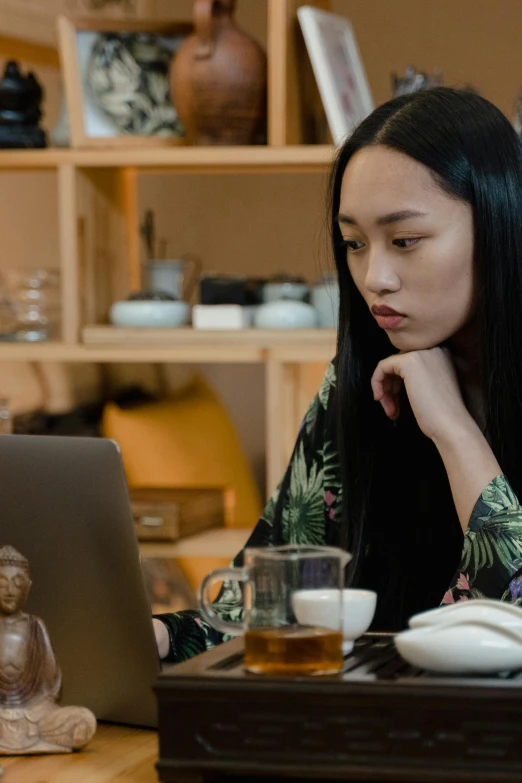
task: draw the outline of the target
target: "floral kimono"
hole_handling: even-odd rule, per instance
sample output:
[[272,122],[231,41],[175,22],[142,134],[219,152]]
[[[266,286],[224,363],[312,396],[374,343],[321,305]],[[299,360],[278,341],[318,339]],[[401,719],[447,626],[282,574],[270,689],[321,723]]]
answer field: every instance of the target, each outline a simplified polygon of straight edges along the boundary
[[[319,392],[312,402],[304,420],[285,476],[269,501],[247,544],[252,547],[288,544],[324,545],[335,540],[336,515],[340,506],[341,484],[338,454],[332,445],[331,428],[332,417],[327,414],[334,401],[332,391],[336,381],[334,364],[329,364]],[[481,597],[486,597],[522,604],[522,509],[505,476],[499,474],[483,491],[474,508],[464,537],[460,564],[448,589],[441,599],[444,604]],[[166,624],[170,639],[169,662],[181,662],[229,638],[210,627],[197,610],[188,610],[173,614],[156,615]],[[237,621],[242,615],[242,591],[238,582],[226,582],[213,608],[225,619]],[[234,562],[241,565],[241,552]]]

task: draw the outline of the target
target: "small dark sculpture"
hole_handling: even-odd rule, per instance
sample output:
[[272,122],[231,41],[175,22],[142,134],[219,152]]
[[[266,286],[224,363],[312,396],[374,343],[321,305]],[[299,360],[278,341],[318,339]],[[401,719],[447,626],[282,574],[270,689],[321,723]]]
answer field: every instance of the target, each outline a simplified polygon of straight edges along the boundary
[[31,585],[28,561],[11,546],[0,547],[0,755],[68,752],[84,747],[94,735],[96,728],[95,716],[87,709],[80,707],[58,707],[62,682],[61,673],[53,652],[46,628],[41,618],[22,612]]
[[408,66],[403,77],[399,77],[394,73],[392,76],[392,87],[393,97],[398,97],[403,95],[433,88],[442,85],[442,72],[437,69],[430,75],[416,71],[414,67]]
[[41,115],[41,105],[43,94],[42,88],[33,73],[29,73],[25,76],[21,73],[18,63],[14,61],[9,61],[0,82],[0,148],[12,149],[17,148],[42,148],[47,146],[45,133],[39,126]]

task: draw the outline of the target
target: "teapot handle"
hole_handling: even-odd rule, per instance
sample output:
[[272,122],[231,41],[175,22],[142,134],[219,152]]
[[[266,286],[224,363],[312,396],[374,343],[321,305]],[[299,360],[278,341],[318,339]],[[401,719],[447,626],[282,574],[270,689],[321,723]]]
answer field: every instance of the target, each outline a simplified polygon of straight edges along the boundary
[[198,45],[194,56],[198,59],[207,59],[213,56],[215,44],[215,34],[214,15],[216,10],[230,16],[234,13],[235,7],[235,0],[195,0],[193,14],[195,33],[198,39]]
[[204,618],[212,627],[221,632],[233,635],[239,635],[247,630],[247,623],[244,621],[228,621],[224,620],[214,611],[210,597],[210,589],[216,582],[223,581],[232,580],[245,582],[249,580],[249,570],[246,568],[239,568],[231,567],[229,568],[217,569],[213,571],[205,577],[200,587],[199,596],[200,610]]

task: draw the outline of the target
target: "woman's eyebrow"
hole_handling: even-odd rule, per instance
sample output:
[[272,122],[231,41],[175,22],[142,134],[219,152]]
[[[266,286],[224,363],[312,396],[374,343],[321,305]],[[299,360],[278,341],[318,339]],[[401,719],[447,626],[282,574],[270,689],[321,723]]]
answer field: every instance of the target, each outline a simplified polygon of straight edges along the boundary
[[[427,216],[428,213],[416,210],[403,210],[383,215],[376,220],[377,225],[382,226],[412,218],[423,217]],[[337,221],[342,224],[357,225],[356,220],[352,217],[340,213],[337,217]]]

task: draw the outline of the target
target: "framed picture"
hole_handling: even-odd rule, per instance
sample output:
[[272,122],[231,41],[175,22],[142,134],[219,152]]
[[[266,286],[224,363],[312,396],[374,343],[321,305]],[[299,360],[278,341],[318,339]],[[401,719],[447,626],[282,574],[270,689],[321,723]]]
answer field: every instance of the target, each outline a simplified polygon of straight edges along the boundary
[[168,87],[169,64],[183,41],[192,31],[192,23],[183,23],[125,19],[117,20],[89,19],[78,21],[61,15],[58,20],[58,38],[61,64],[70,129],[71,145],[76,148],[128,146],[164,146],[185,144],[184,133],[171,100]]
[[374,103],[359,52],[351,23],[346,18],[308,6],[301,6],[297,12],[299,21],[325,111],[329,127],[335,144],[340,145],[359,123],[374,110]]

